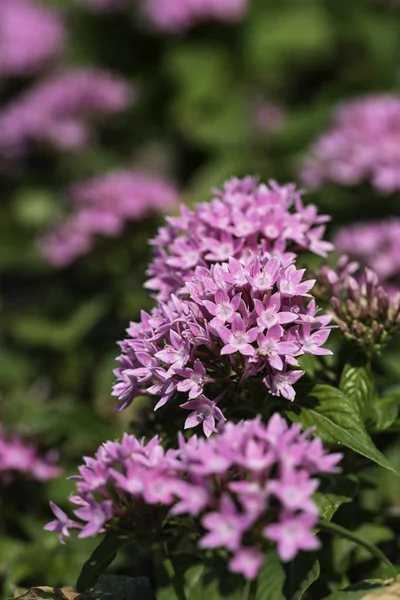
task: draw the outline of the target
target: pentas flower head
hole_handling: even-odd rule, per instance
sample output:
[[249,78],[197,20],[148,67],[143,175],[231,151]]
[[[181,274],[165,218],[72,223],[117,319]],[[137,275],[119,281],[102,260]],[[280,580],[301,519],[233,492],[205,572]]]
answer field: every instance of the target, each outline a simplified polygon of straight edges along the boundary
[[59,533],[62,541],[71,529],[78,529],[80,538],[93,536],[114,528],[139,540],[151,528],[154,533],[153,544],[165,542],[165,525],[172,516],[175,534],[180,525],[180,515],[191,516],[199,550],[226,549],[230,554],[229,569],[251,579],[256,577],[262,565],[266,549],[274,542],[281,560],[292,560],[300,550],[313,550],[319,547],[319,541],[312,531],[318,521],[318,509],[312,497],[319,485],[318,474],[335,473],[342,454],[326,454],[319,439],[311,439],[312,430],[302,433],[298,425],[288,426],[283,418],[276,413],[266,425],[259,419],[226,424],[219,436],[206,439],[193,436],[186,442],[180,433],[178,450],[164,450],[157,436],[146,443],[126,434],[121,442],[108,442],[101,447],[94,458],[86,458],[78,476],[74,477],[76,489],[70,500],[74,506],[73,519],[51,502],[51,507],[56,518],[44,528]]
[[56,267],[63,267],[68,265],[81,255],[91,251],[97,236],[106,236],[117,237],[121,234],[126,223],[130,221],[139,221],[156,212],[171,208],[178,202],[178,191],[174,185],[160,178],[127,170],[120,170],[111,172],[77,184],[71,188],[69,195],[73,211],[64,221],[56,224],[52,230],[40,238],[38,245],[43,256]]
[[71,150],[84,147],[88,144],[92,133],[90,124],[94,120],[123,111],[132,104],[134,98],[132,89],[122,78],[100,69],[75,68],[53,75],[37,84],[0,111],[0,153],[11,158],[26,154],[32,147],[42,144],[64,150]]
[[384,220],[368,222],[361,222],[343,227],[338,231],[334,239],[334,243],[338,250],[351,255],[364,266],[369,267],[378,275],[381,283],[388,292],[395,292],[400,290],[400,217],[390,217]]
[[65,33],[64,24],[57,13],[32,0],[1,0],[0,5],[0,79],[12,76],[28,76],[33,74],[44,66],[62,51],[65,41]]
[[44,456],[40,455],[35,445],[28,443],[18,436],[11,436],[7,435],[4,429],[0,426],[0,481],[8,482],[18,473],[24,474],[38,481],[45,481],[58,477],[62,471],[56,464],[57,456],[53,451]]
[[248,0],[142,0],[142,10],[145,15],[154,28],[162,32],[173,34],[179,34],[185,32],[198,23],[213,20],[229,23],[233,23],[242,19],[248,4]]
[[180,297],[173,295],[168,302],[161,302],[150,314],[143,312],[140,323],[132,323],[127,331],[128,337],[120,343],[122,354],[118,359],[119,365],[115,372],[117,379],[112,393],[120,399],[120,409],[128,406],[135,397],[143,395],[155,396],[158,400],[156,410],[172,400],[191,412],[186,420],[185,427],[202,424],[205,434],[209,435],[225,419],[220,406],[224,400],[224,409],[229,410],[228,402],[241,393],[242,386],[258,381],[272,394],[293,400],[295,395],[293,385],[304,373],[298,367],[297,358],[305,353],[319,355],[332,353],[322,347],[329,335],[329,316],[320,316],[310,293],[315,280],[303,280],[304,270],[297,270],[290,258],[283,261],[275,257],[248,254],[247,261],[240,262],[234,258],[207,268],[202,266],[195,267],[191,279],[186,279],[185,292]]
[[156,292],[160,300],[167,300],[171,293],[179,294],[185,290],[185,283],[193,274],[197,266],[205,267],[234,258],[240,261],[248,259],[249,253],[275,255],[285,261],[293,257],[292,253],[304,249],[323,256],[334,247],[323,239],[325,228],[323,224],[330,220],[326,215],[318,215],[315,205],[303,206],[300,193],[293,185],[280,186],[273,181],[268,185],[258,183],[257,178],[247,177],[241,180],[235,178],[227,181],[221,190],[217,190],[211,202],[198,204],[194,211],[182,206],[180,217],[167,218],[168,224],[161,228],[156,238],[151,242],[155,249],[155,257],[148,270],[149,279],[145,287]]
[[310,187],[319,187],[329,181],[347,186],[356,185],[368,180],[379,193],[390,194],[400,189],[400,98],[393,95],[379,95],[353,100],[342,104],[335,113],[333,126],[315,142],[311,148],[310,155],[304,162],[302,173],[303,180]]

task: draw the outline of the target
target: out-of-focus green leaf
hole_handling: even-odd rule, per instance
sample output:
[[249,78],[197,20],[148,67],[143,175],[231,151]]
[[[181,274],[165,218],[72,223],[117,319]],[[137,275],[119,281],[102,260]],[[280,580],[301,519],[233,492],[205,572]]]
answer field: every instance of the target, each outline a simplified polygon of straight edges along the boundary
[[22,316],[10,323],[9,327],[13,336],[27,344],[31,345],[48,347],[58,351],[64,351],[75,345],[91,330],[107,309],[104,298],[96,298],[80,306],[73,315],[66,321],[51,321],[43,316]]

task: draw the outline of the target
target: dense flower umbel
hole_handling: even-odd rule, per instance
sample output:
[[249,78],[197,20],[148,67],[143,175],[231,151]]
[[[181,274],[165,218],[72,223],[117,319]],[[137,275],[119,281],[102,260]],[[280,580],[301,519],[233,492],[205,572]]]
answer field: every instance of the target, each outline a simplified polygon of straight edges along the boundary
[[[120,399],[120,408],[125,408],[136,396],[147,394],[159,397],[156,409],[167,403],[178,391],[188,397],[182,408],[192,411],[186,422],[186,428],[202,423],[207,436],[214,430],[215,422],[224,418],[216,403],[226,395],[232,400],[245,382],[256,378],[273,394],[294,400],[295,392],[292,386],[304,373],[298,369],[296,357],[305,353],[316,354],[331,354],[329,350],[322,348],[329,335],[329,316],[316,317],[317,308],[309,292],[315,280],[303,281],[304,269],[297,270],[290,257],[283,262],[277,258],[254,256],[249,253],[245,262],[234,259],[208,267],[196,267],[190,281],[186,281],[187,294],[180,297],[174,296],[167,302],[161,302],[150,314],[143,312],[140,323],[132,323],[127,331],[129,337],[120,343],[123,353],[118,359],[120,366],[115,372],[118,379],[112,393]],[[209,239],[209,252],[217,256],[218,244]],[[232,244],[242,245],[243,240],[234,240]]]
[[400,330],[400,292],[389,294],[381,287],[378,277],[373,271],[367,268],[359,276],[357,272],[358,264],[348,262],[347,257],[343,255],[335,271],[327,267],[322,268],[318,276],[318,283],[325,296],[331,298],[331,302],[334,312],[334,320],[339,326],[347,339],[358,344],[369,355],[375,352],[379,353],[381,349],[393,335],[398,334]]
[[304,206],[301,200],[301,193],[292,185],[280,186],[272,181],[269,186],[259,183],[256,178],[247,177],[241,180],[234,178],[226,182],[221,190],[216,190],[214,199],[208,203],[199,203],[194,211],[182,206],[180,217],[171,217],[167,219],[168,225],[160,229],[159,234],[151,243],[155,246],[155,258],[148,271],[150,278],[146,285],[149,289],[157,291],[159,300],[167,300],[172,292],[178,294],[185,289],[185,282],[193,273],[196,266],[207,266],[225,261],[231,256],[239,260],[246,259],[251,252],[258,254],[268,253],[279,256],[285,260],[290,256],[288,252],[305,249],[323,256],[334,247],[322,239],[325,231],[324,223],[330,220],[327,215],[317,215],[317,208],[313,205]]
[[125,81],[120,77],[99,69],[86,69],[82,68],[69,70],[52,76],[46,80],[39,83],[3,109],[0,113],[0,153],[13,157],[22,155],[28,151],[32,144],[46,144],[62,149],[74,149],[82,147],[88,143],[91,132],[90,122],[94,119],[117,113],[127,108],[133,101],[133,92]]
[[76,479],[76,491],[69,500],[75,505],[73,521],[53,503],[52,508],[57,519],[47,525],[45,529],[59,532],[62,540],[73,528],[80,529],[79,537],[90,537],[112,528],[138,537],[143,526],[159,532],[153,541],[161,542],[161,522],[165,524],[166,506],[174,519],[174,531],[179,525],[179,515],[191,515],[196,526],[192,531],[200,531],[199,549],[224,548],[232,555],[229,565],[231,571],[242,573],[248,579],[253,579],[261,567],[266,544],[276,541],[278,554],[283,561],[289,561],[301,550],[314,550],[320,545],[312,530],[318,520],[318,509],[311,497],[318,487],[317,474],[336,472],[341,454],[326,454],[319,438],[311,439],[311,430],[302,434],[298,425],[288,426],[279,415],[275,414],[266,426],[258,418],[236,424],[228,423],[220,435],[207,440],[191,437],[186,443],[180,434],[178,450],[164,451],[157,436],[147,443],[126,434],[121,442],[106,442],[98,451],[95,458],[86,458]]
[[121,170],[107,173],[98,177],[77,184],[71,190],[70,196],[74,206],[74,212],[63,222],[55,226],[53,230],[41,238],[39,245],[41,252],[48,261],[55,266],[61,267],[66,266],[72,262],[79,256],[88,252],[92,249],[97,235],[110,236],[116,236],[120,235],[127,221],[136,221],[144,218],[154,212],[169,209],[178,202],[178,191],[171,183],[156,177],[125,170]]
[[39,481],[43,481],[55,478],[60,475],[61,470],[55,463],[56,456],[52,451],[44,456],[40,456],[35,446],[24,441],[18,436],[7,436],[2,427],[0,427],[0,482],[8,483],[16,473],[22,473],[31,477]]
[[230,23],[238,21],[243,17],[249,0],[141,0],[143,10],[154,27],[161,31],[174,34],[184,32],[201,21],[215,20]]
[[361,222],[341,228],[336,235],[334,241],[337,249],[352,255],[364,265],[370,267],[378,276],[383,286],[389,291],[400,291],[400,218],[392,217],[381,221]]
[[0,0],[0,78],[11,76],[23,76],[30,75],[40,69],[51,59],[58,55],[63,48],[65,39],[64,25],[57,14],[31,0]]
[[342,185],[353,186],[367,179],[381,193],[391,193],[400,189],[400,97],[384,95],[359,99],[345,103],[337,110],[333,127],[315,142],[311,150],[311,155],[305,162],[303,170],[303,181],[313,187],[318,187],[328,180]]

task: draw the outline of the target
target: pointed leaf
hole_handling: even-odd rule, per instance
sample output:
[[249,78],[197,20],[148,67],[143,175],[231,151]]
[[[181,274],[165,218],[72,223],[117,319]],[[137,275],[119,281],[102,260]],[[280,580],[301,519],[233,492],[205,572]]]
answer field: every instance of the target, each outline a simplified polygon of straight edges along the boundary
[[76,588],[78,592],[83,593],[90,591],[107,567],[115,558],[119,549],[130,541],[130,540],[123,536],[112,533],[108,533],[103,539],[83,566],[77,581]]
[[358,483],[355,477],[351,476],[338,476],[326,481],[322,482],[318,490],[314,495],[314,500],[318,507],[321,518],[329,521],[340,506],[344,503],[349,503],[356,496],[358,489]]
[[357,407],[360,413],[365,419],[371,417],[371,413],[373,409],[374,391],[374,384],[370,373],[367,368],[358,366],[353,366],[350,364],[346,364],[343,370],[340,382],[340,389]]
[[289,418],[295,422],[301,423],[305,429],[315,427],[315,432],[325,443],[343,445],[383,467],[398,474],[386,458],[376,447],[366,430],[357,408],[341,390],[325,384],[316,384],[302,404],[294,404],[286,411]]
[[301,553],[292,561],[284,565],[280,560],[276,551],[269,551],[266,556],[266,562],[259,575],[256,600],[297,600],[301,600],[305,592],[310,586],[319,577],[319,564],[313,553]]

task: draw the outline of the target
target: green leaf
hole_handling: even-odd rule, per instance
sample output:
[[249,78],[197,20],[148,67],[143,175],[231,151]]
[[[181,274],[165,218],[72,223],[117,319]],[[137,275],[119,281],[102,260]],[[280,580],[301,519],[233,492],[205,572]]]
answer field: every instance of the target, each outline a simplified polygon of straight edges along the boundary
[[58,351],[68,350],[79,342],[94,326],[103,315],[107,308],[104,297],[97,297],[90,301],[83,304],[70,316],[68,320],[56,321],[42,315],[24,315],[11,322],[9,329],[12,334],[16,339],[21,340],[27,345],[39,346],[54,349]]
[[313,553],[301,553],[292,561],[284,566],[281,562],[276,551],[267,552],[265,565],[261,571],[258,580],[256,600],[296,600],[300,600],[303,596],[305,592],[310,586],[319,577],[319,564]]
[[93,589],[91,596],[96,600],[156,600],[156,596],[151,588],[149,581],[146,577],[131,577],[115,575],[102,575],[98,580]]
[[399,409],[400,399],[400,395],[398,391],[397,392],[389,393],[385,396],[376,400],[375,403],[375,416],[374,431],[383,431],[391,427],[397,418]]
[[353,402],[337,388],[323,384],[316,384],[302,404],[298,403],[286,411],[291,420],[302,424],[304,428],[315,427],[315,432],[325,443],[343,445],[383,467],[398,474],[386,458],[375,446],[366,430],[360,415]]
[[318,507],[321,518],[329,521],[340,506],[344,503],[349,503],[356,496],[358,489],[358,482],[354,476],[338,476],[327,481],[323,481],[318,490],[314,495],[314,500]]
[[[348,539],[348,538],[339,537],[334,540],[333,549],[333,564],[336,572],[343,573],[349,569],[351,564],[352,566],[370,560],[370,551],[359,545],[358,541]],[[392,540],[395,534],[389,527],[375,523],[365,523],[355,528],[353,532],[363,540],[375,545]],[[389,565],[385,564],[385,570],[388,571]],[[393,573],[389,571],[388,577]]]
[[298,554],[294,560],[289,563],[285,564],[284,571],[285,569],[286,578],[283,590],[284,592],[284,597],[288,600],[301,600],[304,594],[314,581],[318,579],[320,572],[320,565],[314,554],[309,552],[303,552]]
[[373,544],[353,531],[351,531],[335,523],[322,520],[319,521],[319,528],[332,534],[340,536],[356,543],[370,552],[370,554],[387,565],[393,570],[393,575],[396,576],[396,570],[392,564],[382,551]]
[[107,567],[115,558],[119,549],[131,541],[125,537],[114,533],[108,533],[103,539],[83,566],[77,581],[76,588],[78,592],[83,593],[90,591]]
[[357,407],[361,416],[364,418],[364,421],[372,416],[374,397],[374,384],[370,373],[368,369],[364,367],[354,366],[350,364],[346,364],[343,370],[340,382],[340,389]]
[[384,595],[385,589],[389,590],[390,586],[384,586],[381,582],[369,581],[362,581],[343,590],[336,591],[323,599],[324,600],[373,600],[375,593],[377,600],[395,600],[396,595]]

